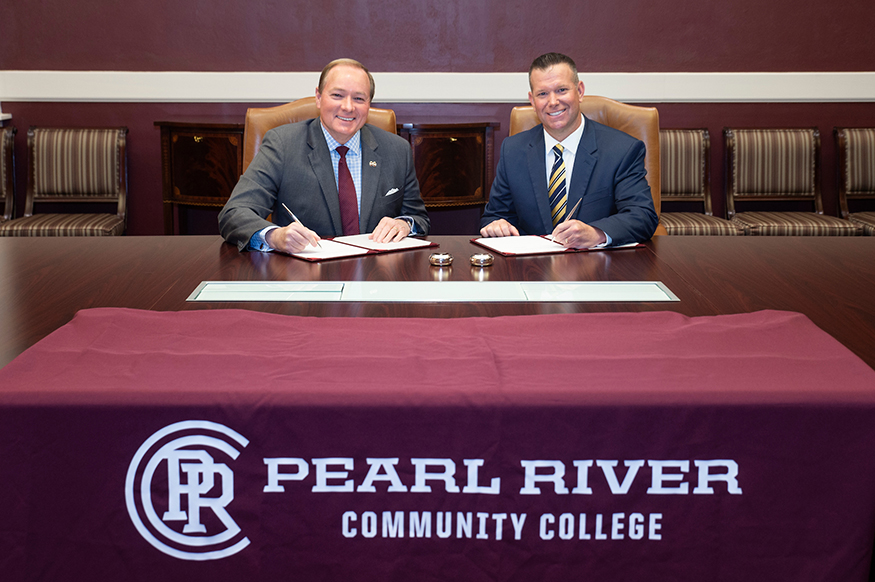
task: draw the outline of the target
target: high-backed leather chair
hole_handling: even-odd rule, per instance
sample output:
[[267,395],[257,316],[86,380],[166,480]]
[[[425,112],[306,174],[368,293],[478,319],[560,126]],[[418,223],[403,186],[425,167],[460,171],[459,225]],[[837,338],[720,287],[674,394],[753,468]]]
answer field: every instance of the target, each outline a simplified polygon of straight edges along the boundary
[[[636,106],[622,103],[605,97],[586,95],[582,99],[580,106],[581,112],[590,119],[622,131],[644,142],[646,150],[645,162],[646,178],[650,187],[657,216],[661,211],[659,125],[659,116],[656,108]],[[512,109],[509,136],[536,126],[540,123],[533,106],[519,106]],[[668,234],[660,223],[655,234]]]
[[0,216],[0,223],[11,219],[13,215],[14,205],[14,136],[17,129],[11,127],[0,128],[0,204],[2,204],[2,216]]
[[[746,129],[724,128],[726,164],[726,178],[727,212],[730,220],[742,227],[747,235],[798,236],[855,236],[861,234],[861,228],[851,222],[824,214],[820,184],[820,135],[818,128]],[[774,205],[785,202],[786,211],[767,210],[736,212],[736,204],[739,200],[751,206],[758,202],[769,201]],[[811,211],[799,211],[795,208],[803,200],[812,206]]]
[[842,217],[860,226],[864,234],[875,237],[875,211],[850,212],[848,200],[875,200],[875,128],[845,128],[835,127],[834,133],[837,144],[838,160],[837,168],[839,188],[839,198]]
[[666,229],[669,235],[693,235],[697,236],[734,235],[744,234],[743,230],[734,223],[719,217],[713,217],[710,182],[710,138],[708,129],[660,129],[661,199],[664,206],[673,202],[678,203],[701,204],[703,212],[680,211],[675,213],[664,207],[660,217],[660,222]]
[[[28,132],[28,172],[26,198],[23,217],[0,223],[0,236],[98,236],[123,235],[126,224],[127,158],[126,153],[127,127],[101,128],[43,128],[31,127]],[[68,212],[34,213],[35,205],[44,203],[59,205],[81,205],[84,211],[78,213]],[[114,206],[115,212],[95,212],[94,205]]]
[[[316,106],[315,95],[282,105],[268,108],[248,108],[246,114],[244,132],[243,171],[245,172],[259,150],[263,138],[266,132],[278,126],[319,117],[319,111]],[[379,128],[392,133],[397,133],[395,112],[390,109],[370,108],[367,122]]]

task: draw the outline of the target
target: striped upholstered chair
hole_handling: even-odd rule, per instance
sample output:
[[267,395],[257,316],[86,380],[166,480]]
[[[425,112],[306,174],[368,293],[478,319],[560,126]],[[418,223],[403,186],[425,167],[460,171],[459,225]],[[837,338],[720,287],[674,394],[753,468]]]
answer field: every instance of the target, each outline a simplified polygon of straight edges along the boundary
[[834,128],[836,138],[839,162],[837,170],[839,177],[839,195],[842,217],[860,226],[866,235],[875,236],[875,211],[850,212],[848,200],[855,199],[875,201],[875,128]]
[[[747,235],[823,236],[853,236],[861,234],[861,229],[848,221],[824,214],[820,188],[819,168],[820,138],[818,129],[737,129],[725,128],[724,133],[727,161],[726,172],[727,186],[726,190],[729,219],[742,227]],[[773,205],[782,202],[794,207],[788,211],[749,211],[736,213],[736,204],[739,200],[748,203],[770,201]],[[796,205],[804,204],[814,211],[799,211]]]
[[[713,216],[710,185],[710,141],[708,129],[660,129],[661,194],[663,207],[660,221],[670,235],[736,235],[745,233],[736,224],[722,218]],[[679,212],[669,211],[673,202],[688,204],[701,204],[704,212]]]
[[[94,236],[121,235],[125,231],[127,178],[126,171],[126,127],[93,129],[31,128],[28,132],[28,174],[25,206],[23,217],[0,224],[0,236]],[[54,213],[34,213],[35,204],[52,203]],[[62,212],[75,203],[88,208],[82,213]],[[97,213],[95,205],[111,205],[115,213]]]
[[0,224],[12,218],[14,209],[14,187],[15,183],[14,170],[14,143],[15,127],[11,127],[0,128],[0,201],[2,213],[0,217]]

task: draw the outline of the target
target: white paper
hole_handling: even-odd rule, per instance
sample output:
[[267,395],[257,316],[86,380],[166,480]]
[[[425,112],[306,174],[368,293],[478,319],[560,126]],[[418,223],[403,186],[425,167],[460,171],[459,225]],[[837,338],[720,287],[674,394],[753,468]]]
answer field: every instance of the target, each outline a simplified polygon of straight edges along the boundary
[[324,239],[319,241],[322,248],[309,246],[302,251],[295,253],[291,255],[297,257],[304,259],[317,260],[357,256],[367,254],[368,250],[363,248],[356,247],[329,240]]
[[542,254],[567,252],[570,250],[561,245],[541,236],[529,235],[515,236],[482,238],[476,239],[476,242],[493,250],[500,253],[513,254]]
[[386,251],[425,247],[432,244],[428,241],[416,238],[407,237],[397,242],[380,243],[369,239],[369,234],[359,234],[346,236],[336,237],[332,240],[373,250]]
[[499,253],[514,255],[523,255],[546,254],[569,252],[573,252],[581,250],[590,251],[597,251],[637,247],[640,243],[631,243],[624,245],[605,247],[595,247],[587,249],[573,249],[564,247],[558,243],[554,242],[548,237],[533,235],[479,238],[474,241]]

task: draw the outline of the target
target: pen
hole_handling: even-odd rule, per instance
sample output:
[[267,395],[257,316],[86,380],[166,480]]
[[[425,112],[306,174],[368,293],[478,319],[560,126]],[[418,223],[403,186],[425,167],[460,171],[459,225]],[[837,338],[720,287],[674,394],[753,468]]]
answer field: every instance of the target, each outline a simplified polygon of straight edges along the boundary
[[578,200],[578,201],[572,209],[570,213],[568,213],[563,221],[563,222],[567,221],[574,215],[578,208],[582,200],[582,198]]
[[[582,200],[582,198],[577,201],[577,202],[570,212],[566,216],[561,222],[565,222],[569,220],[574,214],[577,210]],[[551,237],[552,241],[557,243],[558,244],[562,244],[557,241]]]
[[[294,222],[298,222],[299,223],[303,226],[305,226],[295,215],[284,203],[281,203],[282,206],[287,212],[291,217]],[[317,246],[321,249],[321,245],[318,240],[317,242]]]

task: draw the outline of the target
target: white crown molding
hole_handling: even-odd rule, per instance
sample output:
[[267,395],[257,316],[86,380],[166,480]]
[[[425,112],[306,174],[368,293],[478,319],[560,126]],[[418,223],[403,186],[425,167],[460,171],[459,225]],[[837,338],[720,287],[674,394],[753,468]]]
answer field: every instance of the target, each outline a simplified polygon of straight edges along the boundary
[[[313,94],[319,76],[318,72],[180,72],[78,71],[26,71],[4,70],[0,72],[0,102],[134,102],[261,103],[284,102]],[[710,102],[875,102],[875,72],[712,73],[586,73],[581,75],[588,93],[633,103]],[[519,103],[527,101],[527,73],[374,73],[377,87],[375,102],[388,103]]]

